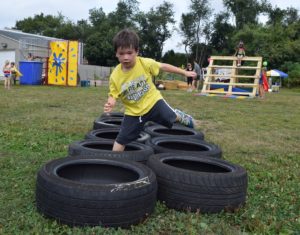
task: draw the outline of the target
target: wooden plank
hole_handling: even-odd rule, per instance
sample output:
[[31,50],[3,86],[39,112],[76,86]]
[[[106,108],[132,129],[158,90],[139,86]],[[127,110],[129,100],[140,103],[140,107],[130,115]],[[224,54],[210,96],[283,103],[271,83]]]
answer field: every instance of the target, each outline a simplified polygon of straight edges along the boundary
[[201,93],[206,93],[221,94],[225,94],[229,95],[227,94],[234,95],[247,95],[252,96],[252,92],[235,92],[221,91],[207,90]]
[[[257,66],[259,67],[256,71],[256,77],[254,81],[254,85],[255,84],[259,85],[259,78],[261,73],[262,61],[261,59],[259,62],[258,60]],[[253,90],[252,96],[254,96],[252,97],[256,96],[258,89],[258,87],[254,87]]]
[[206,84],[215,85],[220,85],[235,86],[244,86],[253,87],[257,87],[258,85],[259,84],[249,83],[228,83],[212,82],[206,82]]
[[215,68],[226,68],[233,69],[231,68],[238,69],[250,69],[248,70],[252,69],[255,70],[260,68],[261,67],[246,66],[238,66],[222,65],[213,65],[210,67]]
[[[237,61],[235,60],[234,59],[232,63],[231,74],[232,76],[230,78],[230,82],[231,84],[234,83],[236,82],[236,78],[234,77],[237,73],[237,70],[235,68],[237,64]],[[228,88],[228,92],[232,92],[232,87],[233,89],[232,85],[230,85]]]
[[[206,81],[210,81],[211,79],[212,78],[208,76],[211,75],[212,73],[212,67],[211,67],[213,64],[213,60],[210,60],[209,65],[207,69]],[[202,90],[202,91],[205,90],[210,89],[210,85],[204,83]]]
[[257,78],[257,76],[255,75],[236,75],[233,77],[242,78]]
[[224,75],[216,74],[212,74],[208,76],[213,77],[227,77],[231,78],[229,77],[242,78],[256,78],[256,75]]
[[[211,56],[210,58],[213,60],[237,60],[237,57],[235,56]],[[245,61],[262,61],[262,57],[250,57],[244,56],[242,60]]]

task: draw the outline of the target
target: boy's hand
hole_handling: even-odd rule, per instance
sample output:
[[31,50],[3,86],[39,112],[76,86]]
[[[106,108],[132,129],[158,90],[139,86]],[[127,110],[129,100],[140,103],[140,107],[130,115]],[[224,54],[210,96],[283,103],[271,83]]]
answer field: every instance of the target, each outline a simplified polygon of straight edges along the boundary
[[193,71],[185,71],[185,76],[188,77],[197,77],[197,73]]
[[113,109],[113,108],[115,105],[116,100],[112,97],[109,97],[107,101],[104,106],[104,112],[106,113],[110,113]]
[[106,113],[110,113],[112,111],[113,107],[111,103],[107,102],[104,106],[104,112]]

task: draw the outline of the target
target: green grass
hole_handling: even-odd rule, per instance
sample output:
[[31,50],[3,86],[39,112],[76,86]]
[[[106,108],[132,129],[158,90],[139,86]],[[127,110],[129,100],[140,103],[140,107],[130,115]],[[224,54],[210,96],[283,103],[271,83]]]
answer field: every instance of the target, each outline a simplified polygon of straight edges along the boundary
[[[184,91],[161,91],[170,104],[191,114],[197,119],[198,129],[204,132],[207,141],[217,144],[222,148],[224,159],[243,166],[248,170],[249,181],[246,205],[234,213],[205,214],[180,212],[166,208],[163,204],[157,203],[155,211],[146,221],[127,230],[96,227],[86,228],[71,227],[60,225],[54,220],[45,218],[37,212],[35,205],[35,184],[37,171],[49,160],[66,156],[68,147],[71,142],[82,139],[92,127],[94,119],[101,114],[107,95],[107,87],[73,88],[38,86],[17,86],[8,91],[0,84],[0,230],[0,234],[148,234],[231,234],[300,234],[300,110],[300,90],[283,90],[278,93],[267,94],[266,99],[227,99],[216,97],[197,97]],[[120,103],[115,111],[123,111]]]

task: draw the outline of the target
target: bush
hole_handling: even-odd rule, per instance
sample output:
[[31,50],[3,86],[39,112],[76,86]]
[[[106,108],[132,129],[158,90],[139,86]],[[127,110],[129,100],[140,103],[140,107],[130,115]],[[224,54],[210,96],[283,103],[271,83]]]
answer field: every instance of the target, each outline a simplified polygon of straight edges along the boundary
[[288,71],[288,78],[283,81],[283,85],[288,87],[290,88],[298,86],[300,86],[300,63],[296,62],[298,63],[289,62],[285,62],[282,67],[283,70]]
[[185,77],[177,74],[173,74],[165,72],[160,72],[158,76],[155,78],[158,80],[174,80],[185,81]]

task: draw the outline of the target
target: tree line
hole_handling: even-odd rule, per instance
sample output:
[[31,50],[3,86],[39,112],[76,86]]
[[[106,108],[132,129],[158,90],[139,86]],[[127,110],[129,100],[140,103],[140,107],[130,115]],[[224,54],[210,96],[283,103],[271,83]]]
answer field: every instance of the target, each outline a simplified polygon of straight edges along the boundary
[[[269,68],[276,68],[289,73],[289,85],[300,85],[300,19],[298,10],[291,7],[284,9],[274,6],[267,0],[223,0],[224,11],[215,13],[208,0],[189,0],[188,12],[182,14],[178,28],[175,27],[174,8],[172,2],[166,1],[146,12],[140,11],[138,0],[120,0],[113,12],[105,13],[101,7],[89,9],[89,19],[81,19],[75,23],[69,20],[60,13],[56,16],[41,13],[16,22],[15,28],[24,32],[71,40],[78,40],[84,43],[84,55],[91,65],[114,66],[117,62],[112,45],[112,38],[119,30],[128,27],[136,30],[141,40],[140,49],[140,55],[180,66],[192,58],[196,59],[202,67],[207,66],[207,58],[211,55],[233,55],[237,44],[241,40],[245,43],[247,56],[262,56],[268,63]],[[185,47],[185,53],[178,53],[173,50],[168,51],[163,55],[163,49],[166,42],[176,30],[181,36],[179,43]],[[263,16],[266,22],[260,21]]]

